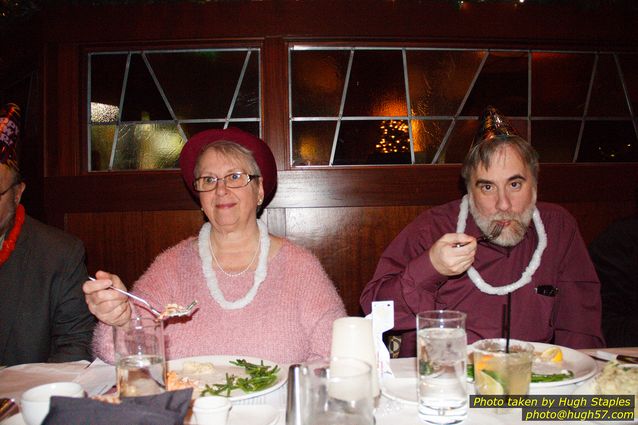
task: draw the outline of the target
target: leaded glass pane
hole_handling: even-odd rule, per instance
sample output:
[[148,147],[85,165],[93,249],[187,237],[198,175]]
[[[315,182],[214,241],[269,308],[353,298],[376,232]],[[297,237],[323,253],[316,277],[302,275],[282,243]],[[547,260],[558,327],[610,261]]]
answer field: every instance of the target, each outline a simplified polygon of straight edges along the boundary
[[583,115],[593,67],[595,55],[591,53],[584,54],[536,52],[532,54],[532,115],[543,116],[552,116],[579,117]]
[[247,52],[237,51],[204,51],[196,52],[147,53],[147,57],[158,80],[175,114],[178,119],[198,119],[210,117],[225,117],[228,113]]
[[149,169],[176,168],[179,155],[185,142],[182,138],[175,124],[137,124],[123,125],[119,127],[118,142],[116,147],[113,168],[118,170],[135,169]]
[[611,54],[600,54],[593,86],[590,103],[587,115],[597,117],[615,116],[624,117],[629,117],[629,110],[619,76],[615,60]]
[[181,123],[180,125],[182,129],[187,140],[195,134],[202,131],[210,129],[224,129],[224,122],[205,122],[203,123]]
[[291,63],[291,102],[293,116],[302,116],[311,117],[316,116],[333,117],[338,115],[347,69],[350,52],[346,50],[330,51],[293,51],[290,57]]
[[636,134],[633,125],[631,121],[586,121],[577,161],[580,162],[634,162],[638,161],[638,155]]
[[131,54],[130,65],[122,113],[122,121],[140,121],[171,120],[173,119],[147,67],[140,54]]
[[293,165],[327,165],[329,164],[336,126],[336,121],[327,122],[325,121],[308,121],[306,122],[294,122],[292,130],[293,140],[293,148],[292,159]]
[[90,57],[91,65],[91,96],[90,100],[91,104],[90,117],[91,122],[98,122],[102,123],[111,122],[116,122],[119,116],[119,107],[127,58],[127,54],[108,54],[106,55],[93,55]]
[[[238,127],[259,137],[261,110],[259,72],[259,50],[255,48],[240,49],[212,49],[173,51],[156,51],[121,53],[93,53],[89,55],[91,117],[89,123],[90,150],[89,170],[109,170],[176,168],[178,156],[184,141],[197,132],[210,128]],[[97,126],[91,123],[114,123],[116,127]],[[118,109],[123,92],[123,110]]]
[[454,116],[459,109],[468,91],[486,51],[453,51],[437,50],[427,51],[419,50],[407,52],[408,75],[412,115],[419,116]]
[[638,54],[620,54],[618,55],[622,73],[632,108],[634,116],[638,113]]
[[461,115],[468,116],[479,116],[487,105],[491,105],[510,116],[527,116],[528,84],[528,52],[495,52],[491,51],[469,97]]
[[114,125],[95,125],[91,127],[91,138],[92,142],[90,155],[91,161],[91,169],[95,171],[108,170],[109,168],[113,142],[115,134],[116,126]]
[[565,121],[559,120],[546,120],[542,121],[532,121],[532,134],[533,146],[539,154],[539,160],[543,163],[571,163],[573,160],[581,124],[580,120]]
[[[236,118],[251,118],[260,116],[260,102],[259,53],[254,50],[250,56],[249,60],[231,116],[231,119]],[[255,135],[259,136],[259,130]],[[250,124],[254,126],[254,123],[247,123]]]
[[[333,165],[390,164],[410,164],[409,136],[407,132],[407,123],[402,120],[373,120],[369,121],[343,121],[341,125]],[[392,149],[388,148],[392,144]]]
[[447,163],[462,163],[468,151],[472,144],[473,139],[479,127],[479,120],[460,120],[455,122],[451,133],[436,162],[440,164]]
[[414,143],[415,163],[422,164],[427,164],[432,162],[437,151],[451,123],[451,120],[412,120],[412,132]]
[[344,107],[344,116],[407,116],[407,111],[402,54],[401,50],[376,51],[376,50],[355,51],[348,87],[348,91]]
[[[180,126],[184,133],[187,140],[196,133],[210,129],[223,129],[225,124],[224,122],[201,122],[197,123],[181,123]],[[254,135],[260,138],[260,126],[258,122],[231,122],[228,127],[238,128]]]

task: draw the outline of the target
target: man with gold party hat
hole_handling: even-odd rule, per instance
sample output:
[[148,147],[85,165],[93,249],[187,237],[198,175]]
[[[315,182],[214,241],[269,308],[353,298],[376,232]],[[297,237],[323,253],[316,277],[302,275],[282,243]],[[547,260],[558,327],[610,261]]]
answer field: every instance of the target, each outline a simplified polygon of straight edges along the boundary
[[[425,211],[404,229],[387,248],[380,259],[375,274],[362,293],[361,304],[366,314],[370,312],[372,301],[393,300],[395,304],[395,331],[403,332],[400,356],[415,356],[415,315],[420,311],[437,309],[458,310],[467,313],[466,329],[469,343],[481,339],[508,336],[521,340],[555,344],[576,348],[605,346],[601,331],[600,284],[575,220],[563,207],[537,201],[538,155],[531,145],[518,135],[496,109],[488,107],[484,114],[481,128],[464,161],[461,174],[465,182],[467,193],[463,198]],[[508,327],[503,326],[507,304],[511,313]]]
[[59,362],[86,359],[91,360],[90,346],[95,320],[87,308],[81,286],[88,274],[84,263],[85,250],[80,240],[58,229],[44,224],[28,216],[20,201],[26,186],[21,177],[16,149],[19,142],[20,128],[19,124],[20,112],[18,105],[9,104],[0,110],[0,286],[2,293],[0,300],[0,365],[8,366],[16,364],[40,362]]

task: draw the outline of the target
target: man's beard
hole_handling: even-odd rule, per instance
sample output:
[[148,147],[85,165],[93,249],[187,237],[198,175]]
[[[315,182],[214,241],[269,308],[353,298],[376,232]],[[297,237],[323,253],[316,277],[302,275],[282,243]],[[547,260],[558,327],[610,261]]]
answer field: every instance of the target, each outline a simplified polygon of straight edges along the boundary
[[498,237],[490,241],[497,245],[505,247],[511,247],[516,245],[522,241],[529,226],[535,209],[536,199],[536,193],[534,193],[532,201],[528,207],[521,213],[505,212],[496,213],[490,216],[482,215],[476,208],[472,194],[469,195],[469,208],[475,222],[483,234],[488,235],[493,227],[500,221],[509,221],[509,225],[503,228],[503,229]]

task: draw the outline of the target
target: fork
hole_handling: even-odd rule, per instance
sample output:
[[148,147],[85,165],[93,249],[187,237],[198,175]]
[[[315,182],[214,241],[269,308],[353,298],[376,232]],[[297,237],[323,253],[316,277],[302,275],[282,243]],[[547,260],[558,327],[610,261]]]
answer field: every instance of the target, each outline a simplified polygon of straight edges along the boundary
[[[162,312],[159,311],[155,308],[146,300],[140,297],[118,288],[112,285],[107,288],[114,290],[135,300],[145,305],[154,315],[158,317],[162,316]],[[188,306],[178,310],[171,311],[170,313],[163,316],[165,318],[176,317],[180,317],[190,315],[193,309],[197,304],[197,300],[193,300]],[[94,278],[89,276],[89,279],[93,281],[96,280]]]
[[14,399],[6,398],[0,398],[0,421],[4,420],[4,419],[17,413],[18,411],[18,406]]
[[[478,237],[476,240],[477,243],[484,242],[488,242],[499,237],[504,227],[503,222],[497,222],[492,228],[489,234],[484,234]],[[470,242],[461,243],[459,242],[453,245],[456,248],[465,246],[469,244]]]

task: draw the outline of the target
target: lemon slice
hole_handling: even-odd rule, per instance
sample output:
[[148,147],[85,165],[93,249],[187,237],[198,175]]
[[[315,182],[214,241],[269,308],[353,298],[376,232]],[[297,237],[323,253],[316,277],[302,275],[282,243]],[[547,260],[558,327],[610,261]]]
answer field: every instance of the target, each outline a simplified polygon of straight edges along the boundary
[[561,362],[563,359],[563,355],[561,349],[558,347],[554,346],[545,350],[541,353],[539,357],[541,361],[557,363]]
[[505,393],[503,385],[487,373],[484,371],[482,369],[476,377],[476,383],[477,392],[482,395],[504,395]]

